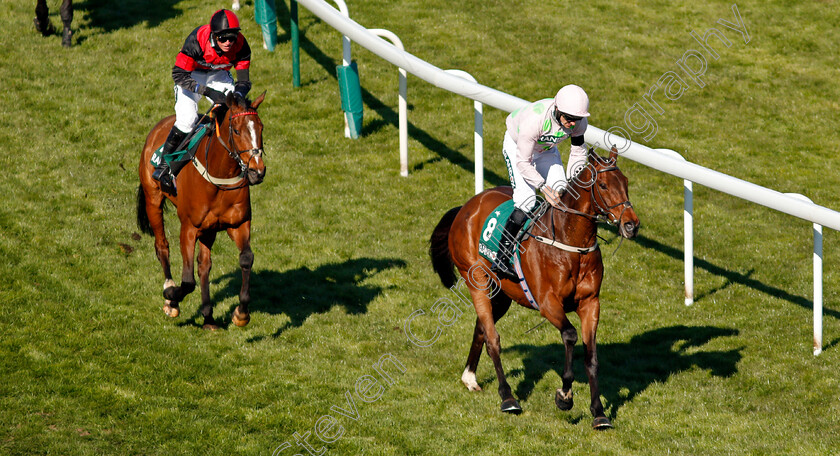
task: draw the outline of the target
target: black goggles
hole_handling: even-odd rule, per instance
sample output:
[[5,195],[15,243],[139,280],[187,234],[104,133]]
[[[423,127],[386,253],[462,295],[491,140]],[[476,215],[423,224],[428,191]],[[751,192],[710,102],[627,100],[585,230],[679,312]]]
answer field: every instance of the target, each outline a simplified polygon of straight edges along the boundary
[[579,122],[582,118],[582,117],[570,115],[562,112],[558,110],[555,110],[555,115],[556,119],[560,124],[561,120],[560,118],[561,116],[566,119],[566,121],[571,123],[575,122]]
[[225,34],[219,35],[217,37],[217,41],[221,43],[228,42],[232,42],[236,40],[237,34],[233,33],[227,33],[229,34]]

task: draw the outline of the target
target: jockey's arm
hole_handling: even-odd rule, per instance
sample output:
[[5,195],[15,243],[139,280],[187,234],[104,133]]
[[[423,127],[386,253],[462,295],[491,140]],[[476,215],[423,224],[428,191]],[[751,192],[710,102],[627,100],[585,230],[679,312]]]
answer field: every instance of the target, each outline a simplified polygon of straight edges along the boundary
[[520,134],[520,138],[517,144],[517,152],[514,167],[515,165],[526,182],[535,188],[539,187],[545,183],[545,179],[541,176],[534,166],[533,160],[534,149],[538,143],[528,135]]
[[193,79],[191,75],[191,71],[182,68],[177,65],[175,65],[172,70],[172,77],[175,83],[186,91],[193,92],[197,92],[198,87],[198,83]]
[[584,135],[570,137],[571,139],[570,153],[566,173],[568,179],[570,180],[587,164],[587,151],[584,144]]
[[249,79],[249,71],[248,67],[243,69],[236,69],[236,76],[237,80],[235,85],[234,92],[238,94],[243,97],[247,95],[251,88],[251,83]]

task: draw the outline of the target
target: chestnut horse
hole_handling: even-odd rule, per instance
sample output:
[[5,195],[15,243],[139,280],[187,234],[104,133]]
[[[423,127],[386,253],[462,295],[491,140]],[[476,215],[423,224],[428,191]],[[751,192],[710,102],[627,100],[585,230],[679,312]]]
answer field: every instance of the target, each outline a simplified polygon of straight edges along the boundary
[[[215,118],[215,133],[209,133],[199,142],[192,162],[183,168],[177,177],[177,197],[161,191],[159,182],[152,177],[153,168],[150,159],[155,150],[163,143],[175,120],[175,115],[164,118],[151,131],[146,140],[139,164],[140,185],[138,189],[137,208],[138,226],[142,231],[155,237],[155,250],[164,272],[164,313],[173,318],[180,314],[179,303],[195,289],[194,262],[196,240],[199,244],[198,269],[205,329],[217,329],[209,291],[209,275],[211,268],[211,249],[218,231],[225,230],[240,250],[239,261],[242,272],[242,282],[238,303],[231,320],[238,326],[246,326],[250,319],[248,305],[250,301],[249,280],[254,257],[250,244],[251,211],[249,186],[258,184],[263,181],[266,171],[263,155],[262,123],[256,110],[265,98],[265,91],[253,102],[231,94],[226,97],[227,113]],[[177,287],[170,272],[169,247],[164,228],[163,208],[167,199],[175,205],[180,222],[180,246],[183,263],[181,285]]]
[[[600,157],[590,149],[588,165],[571,181],[557,209],[545,203],[537,213],[530,234],[519,243],[521,253],[521,269],[542,316],[557,328],[565,345],[565,365],[562,377],[562,388],[556,391],[555,403],[562,410],[570,410],[573,404],[571,387],[573,382],[572,359],[577,332],[565,313],[574,311],[580,316],[582,337],[585,348],[585,366],[591,393],[591,412],[594,418],[593,428],[599,429],[613,427],[604,412],[598,385],[598,363],[596,351],[596,334],[600,309],[599,294],[603,276],[603,265],[601,253],[597,246],[597,222],[601,220],[618,226],[618,233],[625,238],[632,238],[638,233],[639,221],[628,199],[628,180],[616,165],[617,153],[614,147],[608,159]],[[454,208],[447,212],[433,231],[430,241],[430,252],[434,269],[447,289],[455,285],[454,266],[466,281],[477,315],[473,339],[461,381],[472,391],[482,390],[476,381],[476,369],[484,344],[495,366],[502,412],[521,413],[521,408],[506,380],[500,357],[500,337],[494,324],[508,311],[512,300],[528,308],[532,307],[520,284],[507,279],[501,280],[490,272],[490,263],[479,254],[479,241],[485,219],[500,204],[511,198],[511,187],[496,187],[474,196],[464,206]]]

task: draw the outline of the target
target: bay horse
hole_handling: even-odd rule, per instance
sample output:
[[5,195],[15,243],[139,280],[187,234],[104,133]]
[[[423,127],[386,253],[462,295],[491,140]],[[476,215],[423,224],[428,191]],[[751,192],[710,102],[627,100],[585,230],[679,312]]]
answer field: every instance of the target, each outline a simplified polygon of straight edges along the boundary
[[[534,218],[531,232],[519,244],[521,255],[521,269],[541,315],[559,330],[565,347],[565,365],[562,376],[562,388],[556,390],[555,403],[562,410],[570,410],[573,405],[572,385],[574,378],[572,367],[573,350],[578,338],[576,329],[565,315],[576,311],[581,321],[582,340],[585,347],[585,366],[590,388],[593,429],[611,428],[612,424],[605,415],[598,384],[598,362],[596,348],[596,337],[600,308],[599,295],[604,271],[601,253],[597,246],[597,223],[601,220],[617,225],[620,236],[632,239],[638,232],[639,222],[628,196],[628,180],[617,166],[618,153],[614,147],[608,158],[602,158],[589,149],[587,166],[571,181],[557,209],[545,203]],[[432,233],[429,251],[433,266],[445,287],[452,288],[455,284],[454,266],[466,282],[477,314],[473,339],[461,380],[470,391],[480,391],[475,372],[484,345],[495,366],[502,411],[517,414],[522,410],[507,382],[500,358],[500,339],[495,324],[508,310],[512,300],[525,307],[533,308],[520,284],[507,279],[501,280],[489,270],[490,263],[479,254],[479,243],[484,221],[493,210],[512,196],[511,187],[497,187],[473,196],[465,205],[451,209],[442,218]]]
[[[203,327],[207,329],[218,329],[213,313],[209,290],[209,275],[211,268],[211,249],[219,231],[225,230],[240,250],[239,263],[242,273],[242,281],[238,304],[231,319],[238,326],[246,326],[251,318],[248,307],[250,301],[249,280],[254,258],[250,245],[251,212],[250,186],[263,182],[266,172],[263,156],[262,122],[256,110],[266,97],[264,92],[253,102],[233,94],[228,95],[225,102],[226,113],[223,106],[215,106],[212,112],[223,112],[215,117],[215,133],[209,132],[199,141],[193,161],[183,168],[177,176],[177,196],[162,192],[158,181],[152,177],[153,168],[150,159],[155,150],[163,143],[175,120],[174,115],[165,118],[153,127],[147,138],[140,158],[139,169],[140,184],[137,195],[137,223],[142,232],[155,236],[155,253],[164,271],[164,313],[175,319],[180,313],[179,303],[195,289],[194,264],[196,240],[199,244],[198,267],[201,291],[201,312],[204,318]],[[177,207],[177,214],[180,221],[180,246],[183,263],[180,287],[176,285],[171,276],[169,244],[164,229],[163,207],[167,199]]]

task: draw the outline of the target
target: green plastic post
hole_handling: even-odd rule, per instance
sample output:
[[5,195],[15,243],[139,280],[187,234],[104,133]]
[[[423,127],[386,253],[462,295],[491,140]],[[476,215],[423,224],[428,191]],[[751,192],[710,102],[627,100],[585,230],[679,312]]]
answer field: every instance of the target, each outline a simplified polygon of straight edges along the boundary
[[290,13],[291,19],[291,33],[292,49],[293,71],[293,87],[297,88],[300,87],[300,66],[299,43],[298,12],[298,4],[296,0],[291,0]]
[[363,120],[363,104],[360,83],[357,66],[354,60],[349,66],[340,65],[336,67],[340,92],[342,109],[345,114],[345,118],[351,139],[358,139],[361,132]]
[[264,48],[272,52],[277,42],[277,20],[275,0],[255,0],[255,19],[257,23],[261,25]]

